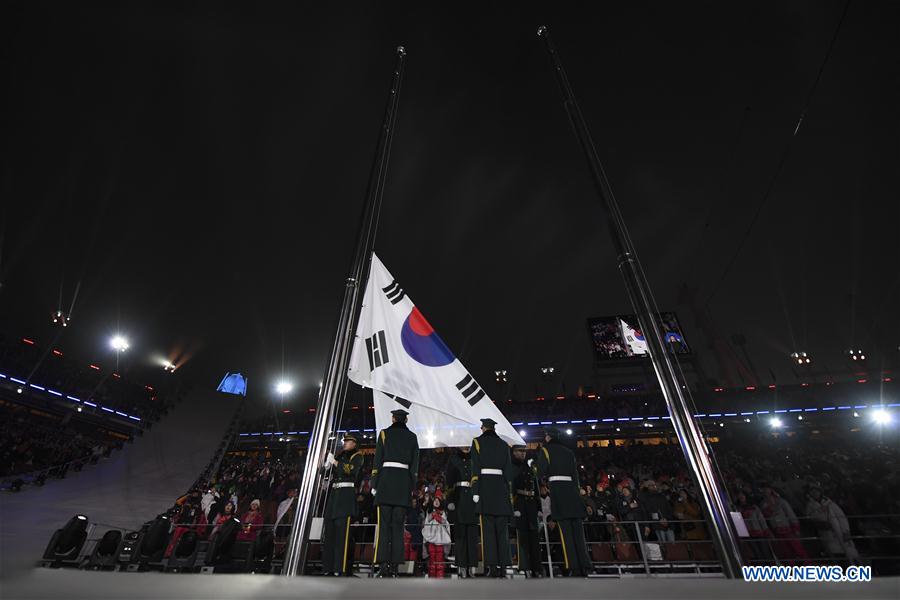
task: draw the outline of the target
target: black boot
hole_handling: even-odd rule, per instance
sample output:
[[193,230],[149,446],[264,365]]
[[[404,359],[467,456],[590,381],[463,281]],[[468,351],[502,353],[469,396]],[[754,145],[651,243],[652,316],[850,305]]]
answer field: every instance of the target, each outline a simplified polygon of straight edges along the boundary
[[391,563],[390,568],[390,577],[394,578],[398,578],[399,576],[399,565],[396,563]]
[[377,578],[387,578],[391,576],[390,569],[390,563],[382,563],[379,567],[378,571],[376,575]]
[[487,578],[492,578],[496,577],[496,567],[492,566],[486,566],[485,568],[484,577]]
[[468,569],[463,567],[458,567],[457,570],[459,579],[464,579],[469,577]]
[[495,577],[499,579],[503,579],[507,578],[506,567],[496,567],[496,573]]
[[544,574],[542,572],[535,570],[533,570],[529,573],[531,573],[531,578],[543,578]]

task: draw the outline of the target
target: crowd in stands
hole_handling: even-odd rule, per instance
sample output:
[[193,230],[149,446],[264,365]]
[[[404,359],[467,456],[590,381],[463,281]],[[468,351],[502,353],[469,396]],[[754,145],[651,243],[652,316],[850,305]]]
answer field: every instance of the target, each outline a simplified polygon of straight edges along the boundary
[[[734,510],[742,513],[751,537],[742,546],[748,561],[808,564],[824,558],[860,564],[872,556],[900,556],[900,458],[896,445],[873,443],[860,445],[833,438],[822,442],[765,436],[757,439],[736,438],[716,444],[714,454]],[[695,559],[715,560],[700,501],[677,444],[645,444],[633,439],[625,446],[577,447],[582,495],[588,515],[584,523],[588,544],[609,546],[609,557],[619,561],[661,560],[673,542],[686,542]],[[230,452],[211,481],[178,502],[178,523],[202,523],[206,533],[234,513],[243,522],[242,539],[253,539],[262,527],[277,524],[276,539],[284,540],[291,522],[302,464],[298,445],[282,444],[271,450]],[[444,498],[444,473],[448,458],[456,450],[422,451],[418,483],[407,519],[407,560],[422,560],[435,528],[422,526],[435,518],[435,498],[440,506]],[[359,511],[354,536],[356,543],[371,543],[374,538],[375,509],[369,483],[370,454],[357,497]],[[548,488],[540,486],[541,510],[551,541],[557,541]],[[551,545],[554,562],[562,548]]]
[[32,410],[25,406],[4,402],[0,404],[0,478],[34,472],[53,467],[60,467],[52,476],[64,476],[70,467],[79,471],[84,462],[93,461],[109,455],[112,450],[121,444],[121,440],[98,434],[70,419],[61,418],[51,414]]

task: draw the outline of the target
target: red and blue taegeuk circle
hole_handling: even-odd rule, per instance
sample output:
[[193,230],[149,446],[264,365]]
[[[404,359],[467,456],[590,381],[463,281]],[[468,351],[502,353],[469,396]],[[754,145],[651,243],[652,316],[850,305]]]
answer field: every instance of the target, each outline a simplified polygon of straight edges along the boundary
[[448,365],[454,361],[455,357],[425,318],[415,306],[404,322],[401,332],[401,340],[404,349],[409,356],[421,364],[431,367],[438,367]]

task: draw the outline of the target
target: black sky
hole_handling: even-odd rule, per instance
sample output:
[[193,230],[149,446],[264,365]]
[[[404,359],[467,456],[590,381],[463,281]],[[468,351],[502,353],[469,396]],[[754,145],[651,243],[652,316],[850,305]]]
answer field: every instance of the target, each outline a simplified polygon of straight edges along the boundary
[[[531,390],[539,365],[555,364],[570,388],[590,380],[592,357],[584,319],[629,311],[601,211],[535,30],[550,25],[661,308],[679,310],[688,338],[700,353],[709,351],[677,289],[687,281],[725,339],[741,332],[760,374],[790,381],[789,351],[810,350],[821,364],[844,367],[841,353],[852,345],[866,348],[875,363],[896,366],[900,331],[900,98],[898,83],[900,4],[852,1],[797,137],[791,135],[844,9],[843,2],[548,3],[537,9],[514,3],[244,3],[227,8],[219,3],[17,3],[5,5],[6,94],[0,292],[0,331],[46,339],[62,281],[65,306],[81,281],[72,327],[60,344],[73,355],[103,359],[108,335],[119,329],[131,336],[133,369],[180,346],[192,349],[183,374],[211,384],[227,370],[249,373],[254,393],[264,394],[282,366],[301,386],[314,388],[325,365],[398,43],[410,52],[376,250],[447,343],[481,381],[496,368],[509,368],[520,391]],[[790,141],[783,170],[735,262],[726,270]]]

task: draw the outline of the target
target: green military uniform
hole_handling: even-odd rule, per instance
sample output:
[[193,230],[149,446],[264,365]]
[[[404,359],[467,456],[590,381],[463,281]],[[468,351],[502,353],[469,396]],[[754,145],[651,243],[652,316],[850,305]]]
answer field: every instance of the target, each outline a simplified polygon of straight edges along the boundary
[[[361,475],[363,460],[363,454],[355,449],[351,451],[342,451],[335,459],[338,465],[331,465],[332,476],[324,513],[322,568],[323,572],[349,574],[353,560],[351,549],[350,527],[351,519],[357,515],[356,492]],[[345,440],[350,439],[357,440],[352,436],[345,436]]]
[[512,485],[514,517],[513,522],[517,535],[517,546],[519,569],[537,577],[542,576],[543,570],[538,527],[540,506],[538,486],[537,467],[526,462],[512,458],[513,480]]
[[407,510],[411,505],[411,497],[417,480],[419,453],[417,436],[405,426],[406,412],[399,409],[393,412],[396,421],[389,427],[381,431],[377,437],[372,475],[372,485],[377,513],[377,528],[375,544],[375,562],[382,565],[382,575],[395,573],[397,565],[404,561],[404,551],[403,534]]
[[479,520],[475,510],[475,504],[472,499],[472,490],[471,486],[472,470],[471,453],[460,451],[450,457],[445,479],[447,486],[448,507],[453,506],[453,510],[449,513],[453,527],[455,551],[455,560],[459,576],[463,578],[471,576],[471,569],[477,565],[477,542],[479,527]]
[[552,439],[543,446],[538,454],[537,467],[539,476],[547,479],[550,493],[552,517],[556,520],[562,544],[564,567],[570,574],[585,576],[594,570],[587,551],[582,523],[586,515],[586,510],[580,496],[580,486],[575,455],[571,450],[557,441],[559,434],[557,429],[548,429],[547,434]]
[[482,419],[484,431],[481,436],[474,439],[471,450],[472,472],[471,486],[473,496],[477,496],[476,511],[480,516],[482,544],[482,554],[486,575],[501,577],[505,576],[505,568],[511,564],[511,558],[508,527],[512,509],[510,493],[511,463],[509,446],[493,430],[494,421],[490,419]]

